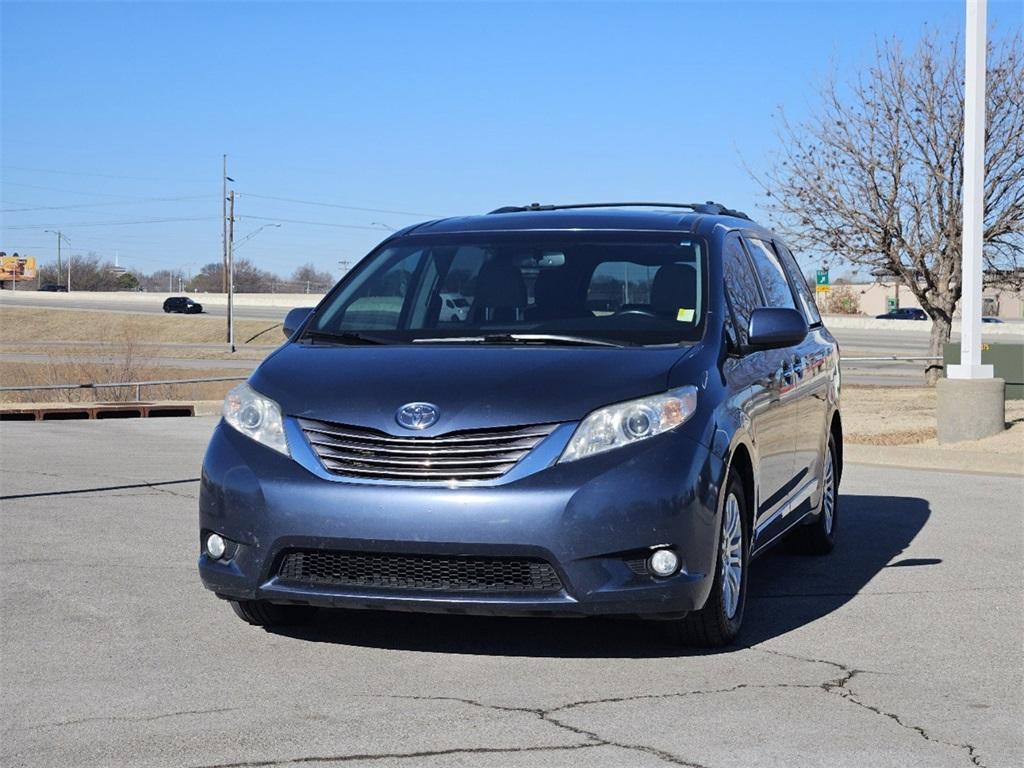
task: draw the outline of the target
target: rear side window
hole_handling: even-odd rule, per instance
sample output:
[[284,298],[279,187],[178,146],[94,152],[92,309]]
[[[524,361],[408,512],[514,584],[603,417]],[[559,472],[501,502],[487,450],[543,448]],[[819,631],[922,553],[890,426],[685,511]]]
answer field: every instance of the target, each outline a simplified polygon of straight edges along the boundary
[[821,324],[821,317],[812,293],[806,281],[802,276],[794,257],[786,246],[776,241],[775,246],[784,266],[788,270],[791,282],[795,287],[798,299],[809,326]]
[[726,292],[734,317],[739,343],[746,343],[750,317],[754,309],[764,304],[758,283],[749,259],[740,242],[739,236],[734,233],[726,237],[723,248],[723,268]]
[[770,245],[759,239],[747,237],[746,241],[765,296],[766,306],[776,308],[784,308],[797,309],[795,299],[785,271],[777,255]]

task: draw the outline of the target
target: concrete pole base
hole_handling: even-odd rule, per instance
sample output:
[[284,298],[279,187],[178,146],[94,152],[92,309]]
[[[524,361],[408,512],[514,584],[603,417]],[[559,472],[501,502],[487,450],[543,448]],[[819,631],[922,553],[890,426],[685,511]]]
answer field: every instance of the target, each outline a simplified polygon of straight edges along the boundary
[[971,379],[944,378],[937,381],[937,434],[939,443],[949,443],[979,439],[1000,433],[1005,430],[1005,380],[997,378]]

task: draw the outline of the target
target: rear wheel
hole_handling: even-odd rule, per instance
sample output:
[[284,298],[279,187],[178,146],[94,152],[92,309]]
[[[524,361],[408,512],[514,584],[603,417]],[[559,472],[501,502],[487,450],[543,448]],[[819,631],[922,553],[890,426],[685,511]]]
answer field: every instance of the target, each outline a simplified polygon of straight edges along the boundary
[[834,549],[839,509],[838,484],[838,465],[834,440],[830,434],[822,478],[822,494],[817,517],[812,524],[797,527],[788,538],[787,543],[793,551],[801,554],[816,555],[826,555]]
[[280,605],[257,600],[247,600],[243,601],[232,601],[231,606],[237,616],[247,623],[257,626],[284,626],[305,623],[315,615],[317,609],[312,606],[290,605]]
[[688,646],[710,648],[725,646],[733,642],[739,633],[744,611],[749,560],[749,530],[746,497],[741,478],[731,469],[721,513],[721,524],[714,579],[711,592],[703,608],[688,615],[673,624],[673,632],[677,640]]

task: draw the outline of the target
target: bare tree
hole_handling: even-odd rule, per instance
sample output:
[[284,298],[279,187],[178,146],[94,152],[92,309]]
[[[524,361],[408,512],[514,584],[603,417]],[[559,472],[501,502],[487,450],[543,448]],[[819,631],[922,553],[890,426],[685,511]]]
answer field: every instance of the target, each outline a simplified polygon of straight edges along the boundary
[[[909,54],[896,39],[877,45],[873,65],[853,81],[842,85],[832,76],[820,91],[821,103],[808,119],[795,125],[780,114],[778,136],[781,147],[766,174],[751,173],[765,193],[772,222],[797,247],[818,258],[835,257],[893,275],[913,293],[932,320],[930,355],[941,355],[962,290],[961,255],[964,103],[962,53],[958,40],[946,40],[928,32]],[[1024,252],[1024,53],[1020,32],[988,47],[984,252],[987,281],[1021,281]],[[933,369],[928,377],[933,383],[939,372]]]
[[318,270],[312,262],[308,262],[295,270],[290,279],[290,286],[295,286],[302,290],[311,291],[315,293],[327,292],[336,281],[329,272]]

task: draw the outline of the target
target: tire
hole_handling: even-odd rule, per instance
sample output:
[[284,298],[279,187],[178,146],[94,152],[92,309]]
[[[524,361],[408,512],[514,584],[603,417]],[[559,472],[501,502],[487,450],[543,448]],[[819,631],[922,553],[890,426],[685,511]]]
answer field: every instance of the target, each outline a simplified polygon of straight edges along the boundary
[[833,437],[830,434],[823,476],[823,488],[817,516],[813,523],[797,527],[787,539],[787,545],[791,551],[800,554],[821,556],[829,554],[834,548],[839,517],[839,498],[838,491],[839,479],[837,453]]
[[[720,527],[714,577],[711,592],[704,606],[670,625],[675,639],[683,645],[702,648],[718,648],[731,644],[739,634],[744,610],[750,559],[750,535],[746,496],[740,476],[730,468],[720,516]],[[737,563],[739,567],[738,580],[735,569]],[[732,575],[731,579],[726,576],[727,570]],[[734,567],[726,569],[729,562]]]
[[301,624],[311,620],[318,610],[313,606],[291,605],[280,605],[257,600],[246,600],[244,601],[231,601],[232,608],[236,615],[244,621],[254,626],[285,626]]

